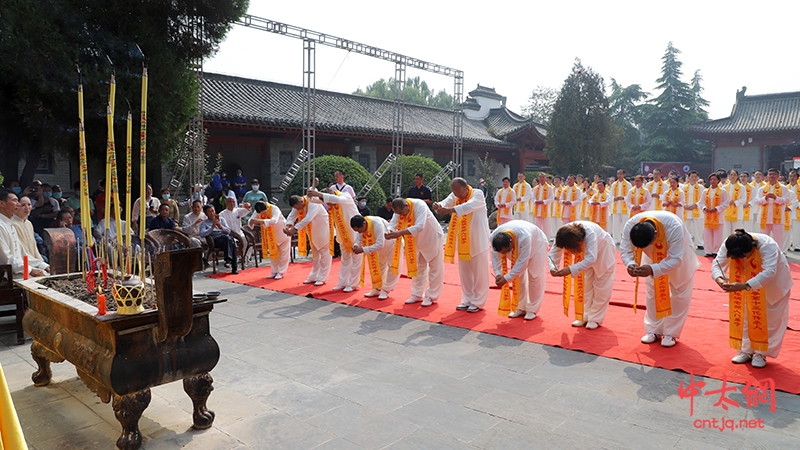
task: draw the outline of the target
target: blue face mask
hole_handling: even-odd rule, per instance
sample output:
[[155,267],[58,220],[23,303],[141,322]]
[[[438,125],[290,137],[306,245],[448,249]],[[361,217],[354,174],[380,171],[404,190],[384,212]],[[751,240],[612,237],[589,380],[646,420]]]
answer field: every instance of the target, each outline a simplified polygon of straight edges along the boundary
[[53,198],[59,199],[62,198],[63,194],[63,192],[57,192],[52,194]]
[[360,202],[360,206],[363,208],[366,207],[366,202]]
[[162,197],[163,199],[168,200],[170,198],[170,194],[163,194]]
[[21,187],[17,186],[15,187],[13,187],[12,190],[15,194],[20,194],[22,190]]
[[52,193],[50,192],[44,192],[43,195],[44,198],[47,199],[51,198],[52,197]]
[[259,185],[253,185],[251,186],[253,191],[258,191],[259,187]]

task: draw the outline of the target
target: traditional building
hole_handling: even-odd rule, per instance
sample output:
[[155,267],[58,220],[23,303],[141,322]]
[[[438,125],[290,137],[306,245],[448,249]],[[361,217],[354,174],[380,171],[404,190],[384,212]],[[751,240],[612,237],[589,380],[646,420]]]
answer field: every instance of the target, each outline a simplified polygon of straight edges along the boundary
[[[277,187],[302,147],[303,89],[298,86],[206,73],[202,78],[204,125],[208,132],[208,154],[222,153],[224,160],[223,167],[229,174],[240,166],[247,178],[259,178],[263,189]],[[507,176],[529,165],[546,165],[548,161],[543,154],[546,132],[545,127],[508,110],[504,98],[489,88],[478,86],[469,96],[464,106],[463,141],[463,175],[471,182],[477,181],[479,159],[486,155],[502,167],[499,171]],[[371,172],[375,171],[391,151],[395,102],[375,98],[318,90],[315,108],[317,156],[332,154],[353,158]],[[406,103],[404,119],[404,153],[430,157],[443,166],[452,159],[453,111]]]
[[765,170],[772,167],[785,171],[794,165],[793,158],[800,157],[800,148],[797,143],[800,139],[800,92],[781,93],[761,95],[745,95],[746,86],[736,93],[736,101],[729,117],[688,126],[689,131],[711,142],[712,146],[712,168],[736,169],[742,171]]

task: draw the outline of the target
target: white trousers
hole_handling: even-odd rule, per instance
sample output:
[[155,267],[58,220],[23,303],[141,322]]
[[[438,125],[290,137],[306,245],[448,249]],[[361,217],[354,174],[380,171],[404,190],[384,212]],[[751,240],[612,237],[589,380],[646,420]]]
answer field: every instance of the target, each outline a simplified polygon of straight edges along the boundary
[[[616,263],[609,268],[601,268],[593,266],[588,269],[584,272],[585,283],[584,296],[584,316],[583,320],[587,322],[591,321],[599,324],[603,321],[608,309],[610,298],[612,294],[616,268]],[[601,269],[602,273],[595,271]]]
[[791,235],[792,247],[795,249],[800,249],[800,221],[795,220],[792,222]]
[[517,310],[532,312],[538,314],[541,307],[545,291],[547,273],[547,245],[541,245],[539,249],[532,249],[531,256],[526,270],[517,279],[519,286],[511,286],[520,289],[520,296]]
[[426,297],[435,300],[441,295],[444,279],[444,253],[442,244],[437,245],[438,250],[431,260],[427,260],[422,253],[418,251],[417,257],[418,275],[412,279],[412,295],[422,298]]
[[760,228],[760,233],[765,234],[770,236],[781,246],[781,250],[785,251],[782,246],[784,235],[784,224],[766,224],[766,228]]
[[644,320],[645,329],[647,334],[668,335],[674,338],[679,338],[686,319],[691,302],[692,291],[694,282],[694,276],[682,286],[676,286],[672,280],[670,280],[670,294],[672,313],[671,315],[660,319],[656,319],[656,310],[654,281],[652,277],[647,277],[645,282],[646,288],[646,310]]
[[[286,275],[290,261],[291,243],[291,239],[287,239],[282,243],[278,243],[278,258],[275,260],[269,260],[272,275],[277,274]],[[267,246],[266,242],[262,242],[262,246]]]
[[513,215],[513,219],[516,220],[524,220],[532,223],[533,221],[533,217],[531,213],[526,211],[527,212],[515,212]]
[[338,280],[338,286],[355,288],[359,286],[361,272],[361,268],[363,257],[350,252],[345,251],[344,247],[340,242],[341,254],[341,261]]
[[327,245],[320,249],[314,247],[312,241],[312,269],[307,279],[308,280],[319,281],[326,282],[329,276],[331,268],[332,258],[329,249]]
[[555,235],[558,229],[561,225],[561,218],[552,217],[548,219],[550,223],[549,231],[546,235],[550,241],[554,241]]
[[614,241],[617,244],[621,242],[621,237],[624,226],[628,219],[630,218],[628,214],[611,214],[611,218],[612,234]]
[[791,245],[792,237],[792,230],[786,230],[784,226],[783,241],[778,243],[781,244],[781,250],[784,252],[788,251]]
[[551,220],[550,218],[546,218],[536,217],[534,221],[534,224],[544,232],[545,236],[549,236],[548,237],[549,240],[550,232],[550,224]]
[[[390,251],[384,254],[379,251],[378,254],[378,259],[380,268],[382,285],[380,290],[387,292],[391,292],[395,288],[400,276],[399,271],[398,274],[394,274],[391,269],[392,256],[392,252]],[[366,261],[367,255],[365,254],[357,256],[362,259],[362,266],[368,266],[365,268],[360,269],[366,271],[364,274],[365,280],[365,284],[371,281],[367,260]],[[402,247],[401,249],[401,256],[402,254]]]
[[695,248],[703,246],[705,250],[704,239],[704,217],[696,218],[690,217],[686,219],[685,224],[693,240]]
[[482,309],[488,298],[489,290],[489,248],[488,250],[477,255],[470,260],[458,260],[459,275],[462,288],[462,292],[461,305],[473,305]]
[[706,228],[704,226],[704,249],[706,254],[717,254],[724,240],[728,236],[724,234],[724,228],[721,223],[716,229]]
[[[786,293],[788,294],[774,305],[766,304],[768,339],[768,349],[767,353],[757,352],[774,358],[779,354],[788,323],[789,313],[789,299],[790,293]],[[747,316],[745,313],[743,322],[742,351],[751,355],[755,352],[750,345],[750,340],[748,334],[748,327]]]
[[739,220],[735,221],[723,220],[723,244],[725,239],[737,229],[745,229],[747,232],[746,224],[742,221]]

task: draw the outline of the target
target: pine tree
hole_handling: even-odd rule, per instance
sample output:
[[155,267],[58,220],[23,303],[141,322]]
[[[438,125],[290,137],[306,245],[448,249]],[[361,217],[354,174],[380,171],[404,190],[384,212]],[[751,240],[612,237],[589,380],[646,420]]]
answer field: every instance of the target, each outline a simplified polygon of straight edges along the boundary
[[650,95],[641,89],[641,85],[633,84],[623,88],[615,79],[611,77],[611,93],[609,100],[611,115],[616,126],[621,128],[623,135],[621,139],[619,151],[616,160],[616,167],[625,169],[629,174],[639,169],[639,155],[642,151],[642,137],[641,125],[643,114],[643,102]]
[[603,165],[610,164],[617,150],[622,131],[613,124],[605,91],[603,78],[590,68],[584,68],[577,57],[571,74],[565,81],[556,101],[548,128],[547,144],[544,151],[556,172],[565,173],[593,173],[601,169]]

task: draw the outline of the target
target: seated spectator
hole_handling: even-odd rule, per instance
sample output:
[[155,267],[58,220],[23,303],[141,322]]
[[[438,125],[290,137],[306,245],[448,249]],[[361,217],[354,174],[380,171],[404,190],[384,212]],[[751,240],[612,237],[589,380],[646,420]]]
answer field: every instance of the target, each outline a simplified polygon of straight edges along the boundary
[[[80,225],[80,181],[76,181],[73,185],[74,194],[68,198],[62,208],[68,206],[73,209],[73,222]],[[94,216],[95,207],[94,202],[90,197],[88,200],[90,211],[90,216]]]
[[52,189],[50,185],[45,183],[40,186],[38,195],[38,199],[33,206],[33,209],[30,215],[30,219],[36,232],[42,234],[45,227],[47,227],[56,216],[60,208],[59,202],[52,197]]
[[[112,216],[109,222],[108,240],[111,241],[117,240],[117,233],[116,220]],[[105,226],[106,220],[102,219],[97,225],[94,230],[100,238],[105,237]],[[132,236],[136,233],[128,226],[124,220],[120,221],[122,233],[126,233],[126,230],[130,232]]]
[[57,218],[60,228],[69,228],[73,233],[75,237],[77,245],[81,245],[83,241],[83,234],[81,225],[74,223],[74,215],[66,210],[60,210]]
[[[146,193],[144,203],[146,208],[145,212],[146,222],[143,226],[147,227],[152,219],[158,215],[158,208],[161,203],[158,199],[153,197],[153,189],[151,184],[147,183],[146,188]],[[142,201],[141,197],[134,202],[132,209],[131,220],[134,228],[138,229],[139,226],[138,222],[140,217],[140,205]]]
[[[15,228],[11,223],[11,217],[15,214],[18,203],[18,198],[14,193],[6,189],[0,189],[0,264],[7,264],[12,266],[13,273],[22,277],[24,269],[24,256],[20,240]],[[41,269],[32,267],[28,265],[28,273],[32,276],[43,276],[47,274]]]
[[182,223],[181,231],[192,239],[194,246],[201,246],[200,233],[200,225],[207,219],[206,215],[202,212],[204,204],[199,200],[193,200],[191,207],[191,212],[184,216]]
[[[180,218],[180,214],[179,207],[177,201],[171,198],[171,194],[169,188],[163,188],[161,191],[161,197],[160,201],[162,205],[167,204],[169,207],[169,217],[177,224]],[[160,212],[160,206],[159,209]]]
[[148,226],[148,230],[164,229],[175,230],[175,221],[169,216],[170,212],[170,204],[162,203],[159,207],[159,214],[149,222],[151,223]]
[[53,185],[52,186],[52,198],[56,200],[59,204],[60,208],[64,206],[66,200],[61,197],[63,197],[63,193],[61,188],[59,184],[55,184]]
[[235,240],[230,235],[231,231],[224,218],[218,217],[212,205],[205,205],[202,210],[208,219],[200,224],[200,237],[211,237],[215,247],[223,250],[225,263],[231,264],[231,274],[238,274],[237,261],[238,257]]
[[19,238],[22,247],[23,255],[27,255],[29,259],[29,266],[39,268],[49,273],[49,265],[39,251],[34,234],[33,224],[28,220],[32,207],[31,199],[27,196],[22,196],[19,200],[14,214],[11,218],[11,224],[15,229]]
[[250,214],[250,203],[243,203],[241,208],[235,206],[236,199],[233,197],[226,197],[226,209],[219,214],[220,217],[224,218],[231,230],[231,234],[237,241],[237,247],[242,249],[246,242],[245,238],[242,232],[242,219]]

